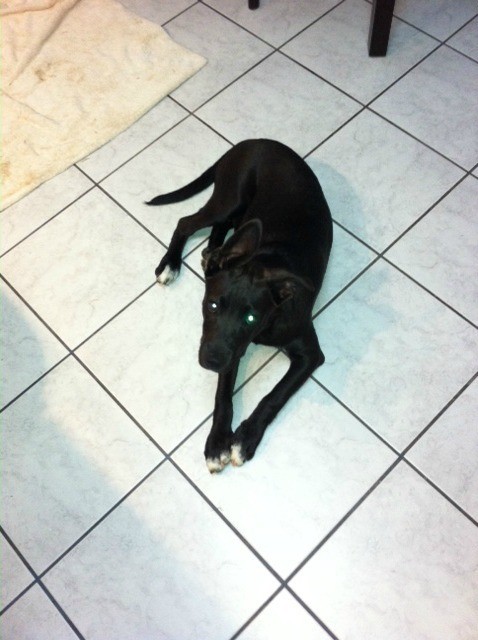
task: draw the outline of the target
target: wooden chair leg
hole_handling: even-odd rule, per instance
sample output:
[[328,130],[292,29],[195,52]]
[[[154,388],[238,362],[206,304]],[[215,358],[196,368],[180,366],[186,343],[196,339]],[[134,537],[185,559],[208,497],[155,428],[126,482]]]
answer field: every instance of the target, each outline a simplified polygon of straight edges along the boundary
[[248,5],[249,9],[253,10],[259,8],[259,0],[248,0]]
[[396,0],[373,0],[368,43],[370,56],[386,56],[387,50],[395,1]]

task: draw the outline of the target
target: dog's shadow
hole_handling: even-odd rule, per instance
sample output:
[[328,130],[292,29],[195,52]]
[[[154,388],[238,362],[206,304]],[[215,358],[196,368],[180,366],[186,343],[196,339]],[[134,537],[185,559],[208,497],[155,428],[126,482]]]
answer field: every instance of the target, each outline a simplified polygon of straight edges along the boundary
[[[396,309],[387,300],[393,286],[393,273],[384,267],[382,259],[368,270],[369,265],[376,259],[377,254],[370,250],[366,259],[367,249],[357,238],[367,238],[367,214],[360,196],[346,178],[333,167],[322,162],[316,157],[307,162],[320,181],[333,218],[340,220],[340,225],[334,224],[334,241],[326,275],[314,309],[314,324],[326,358],[324,365],[314,372],[313,377],[330,389],[340,399],[348,395],[347,389],[357,381],[358,372],[376,357],[381,357],[374,344],[381,342],[387,343],[387,334],[400,320]],[[371,177],[371,188],[373,188],[373,177]],[[331,403],[336,401],[330,396]]]

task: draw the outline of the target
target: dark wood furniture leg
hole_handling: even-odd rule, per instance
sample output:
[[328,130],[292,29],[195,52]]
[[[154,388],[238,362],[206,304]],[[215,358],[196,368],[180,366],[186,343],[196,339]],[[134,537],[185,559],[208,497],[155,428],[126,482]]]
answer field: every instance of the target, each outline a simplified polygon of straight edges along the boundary
[[395,1],[396,0],[373,0],[370,26],[368,42],[369,50],[369,56],[386,56],[387,50]]
[[259,0],[248,0],[248,7],[253,10],[259,8]]

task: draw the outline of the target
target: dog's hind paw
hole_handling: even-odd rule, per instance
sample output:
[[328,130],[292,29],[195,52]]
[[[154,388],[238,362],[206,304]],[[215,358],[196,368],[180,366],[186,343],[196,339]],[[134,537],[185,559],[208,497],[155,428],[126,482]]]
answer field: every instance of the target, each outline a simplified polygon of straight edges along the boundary
[[171,284],[175,280],[176,280],[179,274],[179,270],[173,269],[167,264],[161,272],[156,272],[156,275],[158,283],[163,285],[167,285]]
[[242,445],[239,443],[234,443],[231,448],[231,453],[230,460],[232,465],[236,467],[243,465],[246,459],[242,451]]
[[223,452],[219,457],[211,458],[206,458],[206,464],[210,473],[217,473],[223,470],[232,458],[228,452]]

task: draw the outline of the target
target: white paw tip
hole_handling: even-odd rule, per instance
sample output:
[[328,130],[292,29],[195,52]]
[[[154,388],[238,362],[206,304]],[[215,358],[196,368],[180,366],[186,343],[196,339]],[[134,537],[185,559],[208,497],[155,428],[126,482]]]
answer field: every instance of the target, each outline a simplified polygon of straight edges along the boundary
[[157,276],[157,280],[159,284],[166,285],[170,284],[178,277],[179,271],[175,270],[168,266],[166,266],[164,270]]
[[242,449],[240,444],[233,444],[231,450],[231,463],[235,466],[239,466],[243,465],[245,461],[243,456],[242,453]]
[[230,460],[230,455],[227,453],[222,453],[219,458],[206,458],[206,464],[210,473],[217,473],[223,470]]

